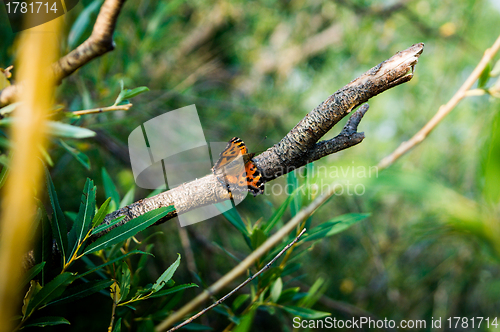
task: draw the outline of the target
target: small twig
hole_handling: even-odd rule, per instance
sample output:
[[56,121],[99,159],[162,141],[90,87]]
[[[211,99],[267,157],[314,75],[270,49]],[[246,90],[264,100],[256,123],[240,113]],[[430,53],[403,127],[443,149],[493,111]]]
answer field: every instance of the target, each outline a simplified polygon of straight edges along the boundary
[[307,230],[304,228],[295,239],[284,248],[267,264],[260,270],[255,274],[246,280],[226,295],[214,303],[210,306],[204,309],[198,313],[182,323],[172,328],[168,332],[174,331],[190,323],[197,318],[221,303],[257,277],[270,267],[281,255],[295,244],[305,232]]
[[120,110],[127,111],[134,105],[130,103],[129,104],[112,106],[107,107],[90,109],[77,111],[72,112],[72,114],[77,115],[82,115],[99,113],[113,111],[118,111]]
[[388,167],[411,149],[423,141],[438,124],[448,115],[463,98],[467,96],[468,91],[479,77],[487,65],[498,51],[500,48],[500,35],[491,48],[486,50],[480,62],[460,88],[448,102],[448,103],[440,107],[438,111],[427,124],[423,127],[409,140],[403,143],[393,152],[378,164],[378,169],[383,169]]

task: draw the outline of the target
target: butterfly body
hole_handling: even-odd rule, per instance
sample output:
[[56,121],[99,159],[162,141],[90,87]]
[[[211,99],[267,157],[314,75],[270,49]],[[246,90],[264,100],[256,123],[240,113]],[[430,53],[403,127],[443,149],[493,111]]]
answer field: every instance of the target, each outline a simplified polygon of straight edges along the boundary
[[234,136],[228,143],[226,147],[222,152],[218,160],[212,169],[212,171],[221,183],[230,191],[237,191],[248,190],[255,196],[262,193],[264,185],[261,174],[252,160],[254,153],[250,153],[249,154],[244,142],[240,139]]

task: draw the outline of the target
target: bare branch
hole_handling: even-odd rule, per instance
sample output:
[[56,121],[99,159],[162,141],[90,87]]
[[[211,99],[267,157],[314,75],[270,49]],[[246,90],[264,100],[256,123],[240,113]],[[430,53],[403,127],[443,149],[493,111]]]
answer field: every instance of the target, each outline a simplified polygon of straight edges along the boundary
[[[117,19],[125,0],[106,0],[103,4],[96,20],[91,36],[74,50],[51,65],[55,76],[55,80],[59,85],[62,80],[95,58],[100,56],[114,49],[113,35],[116,25]],[[0,91],[0,107],[13,103],[22,87],[22,82],[12,85]]]
[[100,56],[114,49],[113,35],[118,17],[125,0],[106,0],[103,4],[96,20],[91,36],[74,50],[57,61],[53,66],[54,73],[57,81],[60,81],[95,58]]
[[381,161],[377,166],[381,169],[389,167],[389,166],[415,146],[422,142],[430,133],[454,108],[463,98],[467,96],[468,91],[479,77],[484,69],[500,49],[500,35],[491,48],[487,49],[479,63],[470,75],[456,93],[448,102],[448,103],[440,107],[438,111],[428,123],[421,129],[409,140],[400,144],[398,148],[388,156]]
[[[359,143],[364,137],[362,133],[356,133],[357,126],[367,108],[362,108],[359,113],[355,113],[340,135],[332,140],[318,143],[319,139],[331,129],[339,121],[356,107],[376,95],[386,90],[408,81],[413,77],[413,68],[423,50],[424,45],[419,43],[397,54],[373,68],[344,87],[331,96],[303,118],[282,140],[253,160],[267,182],[321,157]],[[232,194],[220,184],[215,175],[210,174],[202,178],[197,179],[155,196],[141,200],[107,215],[104,222],[108,223],[119,216],[126,216],[123,220],[102,232],[94,235],[91,239],[94,241],[113,228],[118,227],[132,219],[157,208],[174,205],[176,210],[157,222],[162,223],[176,216],[197,208],[217,203],[232,198]]]

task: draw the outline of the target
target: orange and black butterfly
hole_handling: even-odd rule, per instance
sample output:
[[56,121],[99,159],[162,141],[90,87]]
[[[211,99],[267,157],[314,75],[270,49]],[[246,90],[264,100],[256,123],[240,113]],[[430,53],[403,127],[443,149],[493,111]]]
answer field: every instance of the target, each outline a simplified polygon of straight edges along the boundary
[[255,153],[249,153],[243,141],[239,138],[233,137],[228,143],[226,147],[222,152],[218,160],[212,169],[212,171],[223,185],[231,191],[235,191],[249,190],[254,196],[263,193],[264,183],[262,177],[252,159]]

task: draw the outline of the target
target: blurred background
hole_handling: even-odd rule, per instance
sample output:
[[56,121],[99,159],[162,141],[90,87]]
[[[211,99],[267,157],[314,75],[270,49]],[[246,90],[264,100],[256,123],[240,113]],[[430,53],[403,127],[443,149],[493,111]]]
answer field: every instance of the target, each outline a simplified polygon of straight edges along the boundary
[[[127,89],[145,85],[151,90],[134,98],[132,110],[82,116],[76,124],[98,132],[96,138],[67,141],[90,158],[89,170],[54,140],[48,151],[54,163],[50,170],[63,210],[77,212],[86,177],[95,180],[99,205],[106,199],[103,188],[102,167],[110,174],[122,198],[128,191],[135,202],[151,193],[135,187],[128,157],[127,137],[134,128],[159,114],[195,103],[208,141],[227,141],[236,135],[244,140],[250,151],[261,152],[279,141],[308,112],[341,87],[380,62],[418,42],[426,43],[413,79],[368,101],[371,107],[358,128],[367,136],[361,144],[316,162],[313,167],[372,167],[421,128],[461,85],[500,32],[500,0],[440,0],[234,1],[127,1],[120,15],[114,37],[116,50],[94,60],[63,81],[57,90],[57,103],[71,111],[112,105],[120,91],[120,80]],[[345,213],[372,213],[369,217],[340,234],[317,243],[296,261],[303,265],[283,280],[306,291],[320,279],[322,297],[313,305],[316,310],[331,312],[334,317],[345,318],[350,305],[387,319],[426,319],[433,317],[498,317],[500,310],[500,229],[499,225],[500,167],[499,100],[487,95],[464,99],[424,142],[388,169],[363,178],[363,193],[336,195],[314,214],[313,226]],[[187,228],[198,274],[208,286],[236,265],[220,247],[243,259],[250,252],[238,231],[222,215]],[[139,239],[162,230],[154,239],[155,245],[147,272],[153,280],[174,261],[178,252],[185,256],[176,220],[146,230]],[[82,1],[65,16],[65,32],[60,40],[62,53],[69,52],[89,36],[102,1]],[[267,184],[265,195],[248,198],[236,208],[243,219],[254,223],[261,218],[268,219],[288,194],[270,190],[275,183],[286,185],[286,176]],[[0,68],[13,64],[16,58],[16,40],[5,18],[0,21]],[[291,331],[292,315],[274,315],[262,310],[254,322],[254,330]],[[59,308],[67,313],[75,331],[90,327],[83,309]],[[230,322],[225,316],[213,311],[200,322],[221,330]],[[318,172],[308,175],[307,181],[319,185],[333,183],[340,175]],[[176,275],[185,282],[195,282],[184,259]],[[188,289],[177,308],[200,291]],[[109,306],[103,306],[103,329],[109,322]],[[339,133],[345,120],[324,137],[329,139]],[[303,172],[297,172],[298,181],[304,181]],[[92,326],[100,326],[98,313]],[[303,206],[314,197],[303,197]],[[283,222],[294,212],[286,211]]]

